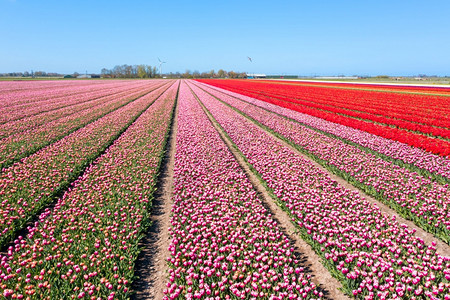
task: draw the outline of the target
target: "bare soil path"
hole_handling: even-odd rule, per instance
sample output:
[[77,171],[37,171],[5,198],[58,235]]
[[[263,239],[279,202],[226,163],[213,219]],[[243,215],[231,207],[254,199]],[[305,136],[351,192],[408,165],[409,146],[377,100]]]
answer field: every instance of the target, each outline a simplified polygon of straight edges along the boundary
[[171,240],[168,229],[170,225],[170,216],[173,203],[172,199],[173,187],[173,176],[175,157],[177,128],[178,106],[175,102],[175,109],[167,143],[166,151],[161,166],[160,174],[158,177],[157,189],[155,193],[155,197],[152,203],[152,224],[149,228],[146,235],[140,243],[141,251],[136,264],[136,274],[137,278],[133,285],[135,293],[130,299],[153,299],[158,300],[163,299],[166,286],[168,271],[166,260],[170,255],[168,248]]

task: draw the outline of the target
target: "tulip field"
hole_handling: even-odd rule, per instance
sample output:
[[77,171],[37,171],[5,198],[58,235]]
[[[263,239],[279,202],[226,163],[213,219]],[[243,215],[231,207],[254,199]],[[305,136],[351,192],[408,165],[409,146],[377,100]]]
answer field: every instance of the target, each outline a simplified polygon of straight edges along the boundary
[[353,86],[345,88],[335,86],[304,83],[294,83],[258,81],[234,81],[206,80],[205,82],[271,103],[330,121],[341,124],[413,146],[444,156],[450,156],[450,105],[448,88],[412,89],[406,88],[386,91],[386,87],[370,86],[365,89],[357,88]]
[[[147,289],[157,299],[450,299],[450,89],[438,88],[256,80],[89,80],[0,82],[0,299],[139,299],[139,289]],[[141,250],[151,247],[152,259],[164,261],[164,266],[150,271],[150,279],[144,276]],[[152,228],[155,202],[166,207],[160,226],[168,228],[168,235]],[[169,176],[170,194],[160,193],[162,177]],[[162,168],[173,163],[173,170],[163,175]],[[149,287],[137,286],[143,280],[149,280]],[[168,243],[146,242],[146,237]],[[323,272],[336,281],[326,280]],[[173,140],[173,149],[167,145]]]
[[[103,116],[7,168],[3,169],[1,175],[1,242],[3,247],[7,246],[0,262],[0,286],[3,296],[8,298],[55,299],[75,297],[80,298],[123,298],[129,295],[130,283],[134,275],[133,265],[138,252],[137,245],[139,237],[148,225],[152,196],[178,89],[178,83],[169,81],[136,84],[131,81],[124,90],[129,90],[129,85],[137,87],[140,92],[128,91],[125,104],[122,99],[122,91],[115,97],[116,109],[108,107],[109,100],[105,98]],[[28,232],[26,237],[15,234],[28,225]],[[14,238],[14,242],[8,246],[7,242]],[[47,206],[56,200],[54,207]]]

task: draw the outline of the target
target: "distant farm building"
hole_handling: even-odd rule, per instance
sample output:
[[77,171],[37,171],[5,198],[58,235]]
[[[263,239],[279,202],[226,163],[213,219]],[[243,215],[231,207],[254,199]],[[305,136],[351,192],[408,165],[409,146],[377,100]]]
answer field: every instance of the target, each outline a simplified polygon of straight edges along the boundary
[[82,78],[86,79],[87,78],[92,78],[92,76],[88,74],[85,74],[77,76],[77,78],[81,78],[82,80]]
[[266,74],[255,74],[257,73],[250,74],[252,73],[247,73],[246,75],[248,79],[262,78],[266,78],[267,77]]

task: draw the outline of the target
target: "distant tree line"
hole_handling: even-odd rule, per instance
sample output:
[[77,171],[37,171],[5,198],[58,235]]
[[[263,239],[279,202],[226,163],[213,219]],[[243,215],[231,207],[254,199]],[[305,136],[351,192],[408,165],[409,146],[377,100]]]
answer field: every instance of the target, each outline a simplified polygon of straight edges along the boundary
[[[125,64],[123,65],[117,65],[111,69],[103,68],[101,71],[101,78],[160,78],[159,69],[155,66],[140,64],[142,65],[129,65]],[[203,72],[186,70],[184,73],[177,72],[172,74],[172,72],[163,74],[162,77],[171,78],[246,78],[246,73],[231,71],[226,71],[222,69],[217,71],[213,70],[207,72]],[[31,72],[26,71],[24,72],[20,72],[0,73],[0,77],[62,77],[65,75],[60,73],[39,71]],[[70,78],[77,78],[81,73],[75,72],[70,74]]]
[[65,75],[61,74],[54,72],[48,72],[48,73],[44,71],[32,71],[30,72],[26,71],[24,72],[14,72],[4,73],[0,73],[0,77],[61,77]]
[[187,70],[178,77],[179,78],[246,78],[246,73],[240,72],[230,71],[226,71],[222,69],[217,70],[219,71],[212,70],[208,72],[203,72],[201,73],[198,71],[191,72],[190,70]]
[[193,71],[187,70],[183,73],[178,72],[174,73],[165,73],[161,75],[159,74],[159,70],[156,66],[152,66],[143,64],[139,65],[129,65],[126,64],[122,65],[117,65],[111,69],[103,68],[101,71],[101,76],[104,78],[158,78],[162,77],[169,78],[246,78],[246,74],[241,72],[227,71],[221,69],[216,72],[213,70],[206,72]]
[[158,69],[154,66],[140,64],[142,65],[129,65],[125,64],[123,65],[117,65],[111,69],[103,68],[101,71],[101,76],[104,78],[155,78],[159,77]]

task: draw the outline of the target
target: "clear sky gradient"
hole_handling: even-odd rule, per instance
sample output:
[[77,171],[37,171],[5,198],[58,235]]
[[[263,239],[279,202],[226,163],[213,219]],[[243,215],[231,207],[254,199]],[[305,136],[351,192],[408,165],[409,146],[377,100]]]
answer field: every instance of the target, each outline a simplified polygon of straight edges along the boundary
[[[158,64],[158,57],[167,62],[163,67],[163,72],[205,71],[222,69],[254,73],[308,75],[415,75],[419,74],[438,75],[450,75],[450,1],[387,0],[349,1],[302,0],[288,1],[153,1],[79,0],[75,1],[55,0],[0,0],[0,73],[6,72],[38,70],[64,73],[83,72],[98,73],[103,67],[110,68],[120,64],[146,64],[154,66]],[[253,62],[248,61],[247,56],[252,58]]]

